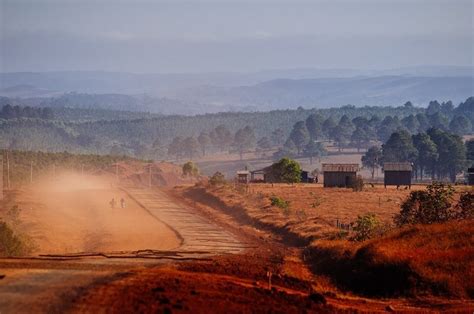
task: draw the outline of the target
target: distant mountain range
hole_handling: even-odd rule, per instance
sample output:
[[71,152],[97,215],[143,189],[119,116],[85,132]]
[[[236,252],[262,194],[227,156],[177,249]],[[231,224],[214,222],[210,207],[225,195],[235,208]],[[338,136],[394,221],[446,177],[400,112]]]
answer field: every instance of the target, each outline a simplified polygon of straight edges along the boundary
[[310,68],[262,71],[251,73],[226,72],[218,73],[140,74],[113,72],[42,72],[0,73],[0,95],[33,105],[69,106],[86,108],[95,107],[107,109],[156,112],[166,114],[191,114],[222,111],[283,109],[301,107],[328,107],[352,104],[357,106],[366,105],[400,105],[409,100],[418,105],[424,105],[435,98],[441,101],[451,100],[456,104],[474,94],[474,67],[442,66],[424,66],[387,70],[367,71],[347,69],[314,69]]

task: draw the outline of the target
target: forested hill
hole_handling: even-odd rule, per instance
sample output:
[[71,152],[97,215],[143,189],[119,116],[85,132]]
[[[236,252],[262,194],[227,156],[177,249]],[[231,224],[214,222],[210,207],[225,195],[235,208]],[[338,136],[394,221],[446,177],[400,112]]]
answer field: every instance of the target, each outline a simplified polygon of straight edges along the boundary
[[[268,111],[278,109],[295,109],[300,106],[307,108],[326,108],[349,104],[360,106],[395,106],[409,100],[418,106],[426,106],[432,100],[460,102],[471,96],[474,90],[474,71],[469,67],[462,70],[449,71],[442,69],[434,72],[418,70],[414,72],[406,71],[391,71],[372,73],[349,71],[320,72],[322,71],[280,71],[249,75],[226,73],[219,74],[147,75],[135,75],[124,73],[81,72],[51,73],[0,73],[0,97],[8,97],[8,102],[22,105],[88,109],[100,109],[187,115],[234,111]],[[331,76],[321,77],[324,73]]]
[[[171,144],[187,139],[190,147],[196,146],[196,140],[201,139],[206,146],[213,140],[213,149],[220,150],[230,149],[235,138],[245,129],[254,139],[244,145],[250,149],[255,146],[257,140],[262,143],[271,140],[271,145],[281,146],[296,124],[308,120],[310,116],[316,115],[320,132],[325,132],[324,137],[343,144],[350,142],[355,133],[359,137],[363,136],[365,141],[384,141],[396,130],[403,129],[413,133],[422,132],[432,127],[451,131],[461,135],[469,134],[473,131],[474,119],[474,98],[471,97],[456,107],[450,102],[439,103],[433,100],[427,109],[416,107],[409,103],[396,107],[360,107],[348,106],[321,110],[313,109],[279,110],[249,113],[242,112],[210,114],[191,116],[174,116],[137,117],[132,115],[128,118],[108,119],[99,120],[74,118],[74,112],[69,113],[74,119],[59,118],[56,107],[52,109],[52,115],[45,119],[38,115],[33,117],[23,114],[26,110],[19,108],[14,110],[19,116],[5,116],[4,113],[12,111],[2,109],[0,116],[0,148],[8,148],[26,150],[64,151],[105,154],[109,153],[124,154],[147,159],[151,158],[162,159],[167,158]],[[100,112],[107,117],[107,110]]]
[[[357,106],[370,105],[390,105],[402,103],[408,99],[415,104],[427,105],[433,99],[438,99],[444,101],[449,100],[458,103],[471,96],[474,90],[474,76],[456,77],[415,77],[393,76],[377,77],[333,78],[292,80],[293,79],[281,79],[264,82],[256,85],[212,90],[202,90],[198,98],[201,102],[218,103],[229,105],[237,104],[254,106],[262,110],[268,110],[278,108],[289,108],[298,106],[323,108],[332,107],[338,104],[352,104]],[[190,97],[195,96],[191,92]]]

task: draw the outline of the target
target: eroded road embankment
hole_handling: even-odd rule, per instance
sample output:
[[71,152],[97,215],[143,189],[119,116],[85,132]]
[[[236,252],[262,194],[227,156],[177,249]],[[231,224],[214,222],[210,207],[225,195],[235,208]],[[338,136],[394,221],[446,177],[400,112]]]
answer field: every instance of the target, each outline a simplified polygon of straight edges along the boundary
[[[79,193],[68,190],[48,200],[36,209],[25,210],[22,217],[32,229],[40,243],[38,256],[25,259],[0,259],[0,275],[5,276],[0,282],[0,313],[51,312],[62,312],[80,299],[88,290],[123,277],[135,270],[161,265],[178,260],[204,259],[216,254],[237,253],[248,247],[232,234],[195,213],[193,209],[178,203],[161,191],[142,189],[88,189]],[[113,196],[122,197],[122,193],[128,202],[126,208],[111,211],[107,201]],[[95,230],[95,236],[90,238],[80,238],[90,230]],[[121,234],[120,226],[124,227],[124,234]],[[48,196],[47,192],[43,191],[41,195]],[[87,248],[92,248],[87,253],[83,250]],[[87,222],[95,225],[89,228]],[[61,253],[60,248],[68,248]],[[66,226],[62,225],[69,219]]]

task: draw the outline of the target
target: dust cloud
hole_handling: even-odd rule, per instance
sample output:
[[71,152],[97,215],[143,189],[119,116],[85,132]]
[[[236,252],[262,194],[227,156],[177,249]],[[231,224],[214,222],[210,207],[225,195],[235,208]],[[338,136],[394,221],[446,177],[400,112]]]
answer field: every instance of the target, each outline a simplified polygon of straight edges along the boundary
[[[29,200],[27,208],[23,209],[21,218],[23,222],[24,230],[35,242],[38,254],[53,253],[98,252],[127,251],[142,249],[156,249],[165,250],[177,248],[181,243],[173,231],[161,222],[149,214],[128,196],[125,192],[114,186],[112,178],[91,176],[74,173],[63,173],[54,178],[44,178],[35,184],[28,196]],[[114,208],[109,204],[113,197],[116,203]],[[121,208],[121,198],[125,199],[125,208]]]

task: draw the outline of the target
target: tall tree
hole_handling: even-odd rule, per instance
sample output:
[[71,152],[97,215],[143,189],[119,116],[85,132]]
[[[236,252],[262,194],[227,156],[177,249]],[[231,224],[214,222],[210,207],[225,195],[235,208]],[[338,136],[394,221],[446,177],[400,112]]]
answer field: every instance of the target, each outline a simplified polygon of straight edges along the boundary
[[437,113],[441,110],[441,106],[438,101],[434,100],[435,101],[430,101],[428,106],[426,110],[427,115],[432,115]]
[[361,127],[365,127],[369,125],[369,121],[366,117],[362,116],[358,116],[353,119],[352,118],[352,123],[355,127],[356,128]]
[[261,137],[257,142],[257,152],[261,153],[263,156],[265,153],[265,152],[271,149],[272,145],[271,141],[267,138],[269,137]]
[[361,159],[363,166],[370,169],[371,171],[371,176],[373,180],[374,178],[376,168],[377,170],[382,164],[382,151],[379,147],[375,146],[371,146],[367,151],[362,157]]
[[417,133],[420,127],[420,124],[417,118],[412,114],[402,119],[401,122],[403,125],[405,127],[413,134]]
[[201,148],[201,152],[204,157],[206,154],[207,147],[210,145],[211,141],[211,139],[208,133],[206,132],[201,132],[198,137],[197,139]]
[[324,121],[322,127],[322,132],[326,139],[328,139],[332,138],[332,134],[334,129],[337,125],[333,118],[331,116]]
[[255,144],[255,137],[254,132],[252,128],[248,126],[244,127],[245,128],[240,129],[235,133],[233,145],[239,154],[241,161],[243,158],[243,153],[247,150],[252,149],[254,144]]
[[316,113],[309,115],[305,122],[306,126],[307,129],[309,133],[310,139],[315,140],[322,138],[322,128],[324,120],[324,119],[321,114]]
[[431,115],[428,116],[429,121],[432,128],[436,128],[444,131],[448,130],[448,126],[449,122],[448,118],[443,114],[440,112],[436,112],[435,114]]
[[296,123],[295,124],[290,134],[290,138],[294,143],[297,149],[297,152],[299,156],[301,152],[306,144],[308,143],[309,139],[309,134],[304,121],[300,121]]
[[188,137],[184,139],[181,146],[182,148],[183,153],[191,160],[193,160],[193,158],[199,151],[199,144],[197,140],[193,137]]
[[423,179],[423,176],[426,169],[429,169],[434,176],[434,171],[438,158],[437,146],[426,133],[419,133],[419,134],[412,136],[414,145],[418,152],[418,154],[414,164],[415,164],[415,172],[417,178],[420,173],[420,178]]
[[466,164],[466,148],[462,140],[462,138],[457,135],[451,134],[438,129],[432,128],[427,132],[433,142],[436,144],[439,155],[436,170],[437,177],[440,179],[447,176],[453,182],[455,182],[456,176],[459,172],[463,171]]
[[427,131],[429,129],[430,125],[428,118],[425,113],[418,113],[416,116],[419,126],[419,130],[423,132]]
[[273,159],[275,160],[279,160],[282,158],[286,158],[284,157],[291,158],[296,157],[297,153],[297,148],[295,144],[291,139],[292,138],[288,138],[286,142],[284,143],[283,147],[277,150],[273,155]]
[[471,123],[469,119],[462,115],[460,116],[455,116],[451,121],[449,125],[449,127],[450,131],[458,135],[463,135],[468,134],[470,133],[472,128]]
[[284,144],[285,140],[285,135],[282,129],[280,128],[276,128],[278,129],[273,130],[271,136],[271,138],[273,145],[278,146],[280,146]]
[[228,128],[224,125],[218,125],[215,129],[211,131],[210,136],[212,142],[215,147],[222,151],[226,150],[228,147],[232,142],[232,135]]
[[310,164],[313,164],[313,158],[319,158],[325,155],[326,154],[326,150],[324,146],[321,142],[316,142],[311,140],[304,148],[304,149],[303,153],[305,157],[309,157],[310,161]]
[[397,117],[393,117],[389,115],[384,118],[379,127],[377,131],[380,140],[384,142],[388,140],[391,135],[392,134],[398,130],[401,126],[400,122]]
[[172,142],[169,144],[168,149],[168,155],[173,156],[175,156],[176,160],[179,160],[179,156],[180,158],[182,155],[182,148],[183,138],[179,136],[173,138]]
[[382,146],[383,156],[383,162],[414,162],[417,156],[417,151],[413,144],[412,139],[410,135],[407,131],[399,131],[392,134],[387,142]]
[[366,124],[365,126],[361,126],[356,128],[352,134],[351,138],[351,142],[356,146],[358,152],[359,152],[361,147],[366,145],[369,144],[370,140],[372,139],[370,130]]

